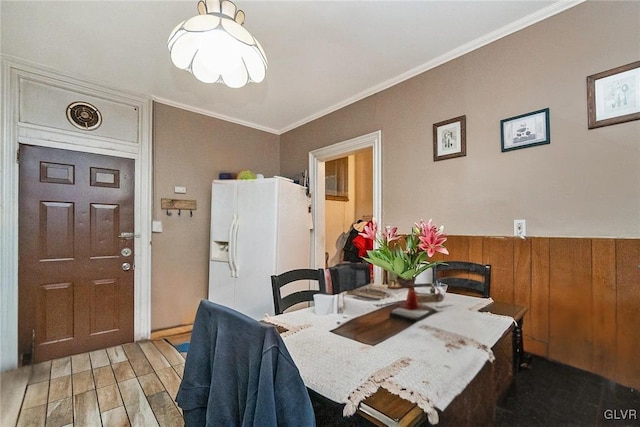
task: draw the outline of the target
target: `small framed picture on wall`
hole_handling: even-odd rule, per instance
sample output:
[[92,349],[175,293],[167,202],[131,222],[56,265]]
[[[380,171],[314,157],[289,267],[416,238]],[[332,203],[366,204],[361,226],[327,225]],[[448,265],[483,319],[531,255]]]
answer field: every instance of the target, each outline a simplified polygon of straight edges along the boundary
[[501,150],[503,152],[545,144],[550,144],[549,108],[544,109],[501,120]]
[[466,156],[466,117],[465,115],[437,123],[433,124],[433,143],[434,161],[437,161],[452,158]]
[[591,129],[599,127],[617,124],[640,119],[640,61],[632,63],[595,74],[587,77],[588,128]]

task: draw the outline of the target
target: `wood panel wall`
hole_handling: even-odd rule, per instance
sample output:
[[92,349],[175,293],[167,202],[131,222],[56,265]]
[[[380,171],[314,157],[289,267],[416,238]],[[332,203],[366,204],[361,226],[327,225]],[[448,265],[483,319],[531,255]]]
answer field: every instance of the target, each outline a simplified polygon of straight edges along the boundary
[[640,253],[640,239],[576,238],[530,238],[471,236],[449,236],[446,245],[451,255],[438,259],[469,261],[492,265],[491,295],[494,300],[527,306],[523,329],[525,351],[537,355],[601,375],[625,386],[640,389]]

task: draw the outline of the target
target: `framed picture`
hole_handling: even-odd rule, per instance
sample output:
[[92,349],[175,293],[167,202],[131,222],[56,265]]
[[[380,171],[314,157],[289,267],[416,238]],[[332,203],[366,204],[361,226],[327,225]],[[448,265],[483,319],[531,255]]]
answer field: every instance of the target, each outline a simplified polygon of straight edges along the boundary
[[544,144],[550,144],[549,108],[501,120],[501,144],[502,152]]
[[586,77],[587,79],[588,125],[589,129],[622,123],[640,119],[640,61],[632,63]]
[[434,161],[437,161],[452,158],[466,156],[466,117],[465,115],[437,123],[433,124],[433,145]]

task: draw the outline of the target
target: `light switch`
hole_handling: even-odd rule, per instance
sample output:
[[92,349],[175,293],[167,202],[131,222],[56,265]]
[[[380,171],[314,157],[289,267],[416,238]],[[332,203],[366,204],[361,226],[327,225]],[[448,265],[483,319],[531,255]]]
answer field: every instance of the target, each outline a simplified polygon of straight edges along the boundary
[[154,220],[153,222],[152,220],[152,232],[157,233],[161,233],[163,232],[163,228],[162,223],[163,222]]
[[175,186],[174,189],[174,193],[177,194],[186,194],[187,192],[187,191],[186,187],[180,186]]

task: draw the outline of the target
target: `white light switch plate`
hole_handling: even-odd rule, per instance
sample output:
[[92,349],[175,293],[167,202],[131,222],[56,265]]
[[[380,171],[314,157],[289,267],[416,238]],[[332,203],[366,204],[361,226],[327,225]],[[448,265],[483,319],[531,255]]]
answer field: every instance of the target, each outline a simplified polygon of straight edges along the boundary
[[158,233],[162,233],[163,232],[163,228],[162,223],[163,222],[154,220],[153,222],[152,220],[152,232]]
[[175,186],[174,189],[174,193],[177,194],[186,194],[187,190],[186,187],[180,186]]

